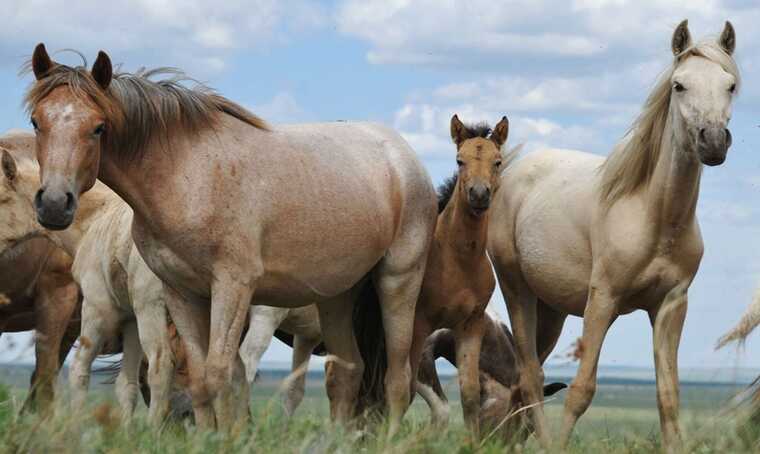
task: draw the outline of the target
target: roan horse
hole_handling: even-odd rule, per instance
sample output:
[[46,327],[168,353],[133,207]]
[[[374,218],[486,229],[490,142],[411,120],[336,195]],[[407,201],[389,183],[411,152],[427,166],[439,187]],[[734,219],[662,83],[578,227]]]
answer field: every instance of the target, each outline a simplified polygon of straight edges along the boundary
[[[82,407],[89,382],[92,362],[99,353],[123,350],[123,359],[116,383],[116,390],[124,421],[131,417],[136,403],[143,352],[147,355],[147,377],[151,399],[149,418],[154,425],[159,425],[168,414],[172,381],[176,363],[169,333],[163,286],[156,276],[147,268],[133,244],[130,233],[132,214],[130,209],[117,195],[99,183],[81,199],[79,215],[70,228],[64,231],[45,230],[37,223],[33,203],[39,184],[39,167],[30,154],[23,154],[23,150],[1,151],[5,184],[0,190],[0,195],[6,202],[0,210],[15,223],[0,230],[0,242],[10,242],[25,238],[45,237],[74,257],[71,272],[82,293],[80,344],[70,368],[69,381],[75,410]],[[34,135],[28,135],[27,141],[31,148],[34,144]]]
[[41,186],[35,201],[39,222],[50,229],[66,229],[73,220],[80,194],[91,188],[97,176],[134,208],[133,238],[146,263],[172,291],[167,305],[186,347],[196,422],[203,427],[230,427],[235,417],[214,398],[230,388],[238,350],[250,304],[291,307],[317,303],[326,349],[340,360],[327,364],[327,387],[332,417],[340,422],[352,418],[363,366],[352,331],[352,302],[369,277],[378,290],[390,363],[386,383],[390,412],[389,434],[395,433],[408,406],[411,375],[409,356],[414,313],[435,221],[435,196],[429,176],[409,146],[395,132],[374,124],[338,123],[284,126],[273,129],[245,109],[203,87],[185,88],[175,79],[153,82],[148,77],[156,73],[114,74],[109,57],[101,51],[91,70],[53,63],[43,45],[37,45],[30,64],[36,78],[25,98],[37,136],[37,154],[41,167]]
[[[49,408],[54,396],[54,385],[60,367],[78,336],[80,323],[79,314],[80,293],[70,271],[72,260],[67,254],[45,239],[26,237],[0,242],[0,333],[36,330],[35,341],[36,362],[32,376],[30,393],[24,403],[23,409],[38,407],[42,410]],[[27,137],[15,133],[0,136],[0,150],[15,148]],[[16,183],[10,161],[2,159],[3,172],[13,178],[3,178],[1,191],[9,190]],[[0,233],[16,227],[21,221],[13,216],[3,217]],[[0,194],[0,213],[12,200]]]
[[[735,46],[735,33],[729,22],[717,42],[692,43],[686,20],[677,27],[671,41],[675,61],[655,87],[630,132],[607,159],[579,152],[548,150],[529,155],[504,171],[501,191],[493,202],[488,249],[507,303],[521,366],[521,385],[528,404],[541,402],[542,364],[555,345],[567,313],[584,317],[580,366],[566,398],[560,443],[566,445],[578,418],[587,410],[596,388],[596,372],[601,346],[608,329],[617,316],[640,308],[648,312],[654,332],[654,350],[658,404],[664,444],[669,450],[679,446],[677,352],[687,307],[687,291],[698,268],[704,249],[695,213],[703,165],[715,166],[723,163],[732,140],[728,126],[734,95],[739,83],[739,71],[732,57]],[[541,404],[531,409],[539,441],[546,446],[550,443]]]

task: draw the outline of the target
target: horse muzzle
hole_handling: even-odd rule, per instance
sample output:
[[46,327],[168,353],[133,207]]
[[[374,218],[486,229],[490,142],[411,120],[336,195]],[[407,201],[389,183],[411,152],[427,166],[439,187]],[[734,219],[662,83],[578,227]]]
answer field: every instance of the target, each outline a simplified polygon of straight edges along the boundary
[[73,221],[78,204],[77,198],[73,192],[57,189],[42,187],[37,193],[35,197],[34,202],[37,218],[40,225],[50,230],[63,230],[69,227]]
[[700,129],[697,144],[697,151],[701,162],[706,165],[711,166],[716,166],[722,164],[726,158],[728,150],[732,143],[732,137],[730,131],[724,127],[717,128],[704,128]]

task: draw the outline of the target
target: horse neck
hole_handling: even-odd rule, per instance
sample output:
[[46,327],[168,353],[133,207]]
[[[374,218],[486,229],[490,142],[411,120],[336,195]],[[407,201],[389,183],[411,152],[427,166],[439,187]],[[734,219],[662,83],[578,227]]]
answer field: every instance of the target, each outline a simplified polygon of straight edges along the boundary
[[670,115],[666,121],[665,130],[662,138],[661,151],[650,182],[648,192],[648,211],[651,218],[660,225],[678,228],[692,222],[695,216],[702,170],[702,166],[693,150],[685,149],[676,139]]
[[452,249],[461,260],[478,260],[485,256],[485,252],[487,237],[488,211],[478,217],[473,216],[464,202],[460,193],[460,185],[458,185],[449,203],[439,217],[436,228],[436,236],[440,246]]

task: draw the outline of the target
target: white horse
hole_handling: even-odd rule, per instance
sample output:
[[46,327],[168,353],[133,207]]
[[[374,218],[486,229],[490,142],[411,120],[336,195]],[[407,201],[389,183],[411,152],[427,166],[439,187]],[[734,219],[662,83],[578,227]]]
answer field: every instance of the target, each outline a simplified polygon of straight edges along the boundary
[[[723,163],[732,139],[727,127],[740,74],[733,57],[736,36],[729,22],[717,42],[692,43],[686,20],[676,28],[671,44],[675,59],[645,103],[644,109],[626,137],[607,159],[580,152],[547,150],[529,155],[508,168],[503,176],[503,187],[495,199],[489,230],[489,250],[507,303],[521,366],[521,384],[527,404],[541,402],[543,375],[541,365],[555,345],[567,313],[584,317],[580,367],[566,399],[560,442],[565,446],[577,421],[589,405],[595,392],[597,364],[604,336],[617,316],[639,309],[647,311],[653,327],[658,404],[665,447],[672,449],[679,444],[677,352],[687,306],[687,291],[697,271],[704,249],[695,213],[703,164],[713,166]],[[541,404],[531,409],[538,438],[545,447],[549,440]]]

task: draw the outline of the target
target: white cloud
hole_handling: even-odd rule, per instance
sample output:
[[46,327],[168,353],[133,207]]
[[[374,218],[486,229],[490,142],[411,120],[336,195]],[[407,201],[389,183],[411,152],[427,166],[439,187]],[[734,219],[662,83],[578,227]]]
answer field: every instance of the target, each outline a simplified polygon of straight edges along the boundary
[[270,101],[262,104],[254,105],[250,110],[263,118],[270,123],[295,123],[307,120],[310,117],[300,105],[292,94],[285,92],[280,92],[273,97]]
[[219,71],[225,67],[224,63],[233,50],[259,48],[285,40],[292,34],[324,25],[328,16],[321,7],[305,0],[256,0],[250,1],[236,0],[220,1],[200,0],[131,0],[120,2],[106,2],[91,0],[72,2],[56,0],[6,1],[3,6],[4,25],[0,29],[0,54],[15,58],[24,55],[29,55],[37,42],[45,42],[50,50],[65,48],[80,49],[91,58],[99,48],[118,55],[133,52],[160,57],[172,65],[211,62],[209,66],[201,68],[201,73]]

